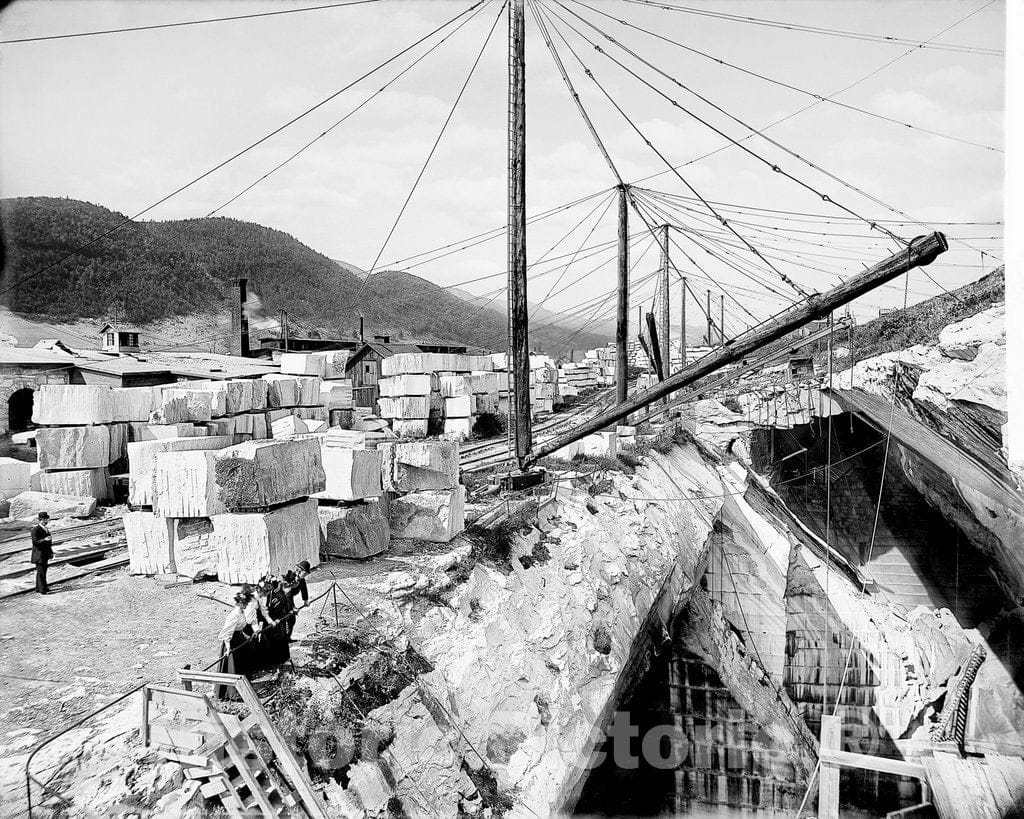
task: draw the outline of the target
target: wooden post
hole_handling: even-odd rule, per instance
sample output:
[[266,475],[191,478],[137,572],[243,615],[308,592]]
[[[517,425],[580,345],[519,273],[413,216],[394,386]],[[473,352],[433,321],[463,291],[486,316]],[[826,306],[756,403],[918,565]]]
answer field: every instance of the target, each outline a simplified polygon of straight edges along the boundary
[[661,301],[659,329],[661,335],[659,340],[660,342],[663,371],[666,376],[671,374],[670,357],[670,334],[669,330],[670,318],[669,271],[669,225],[665,223],[662,227],[661,272],[660,288],[661,292]]
[[724,306],[725,298],[724,294],[720,294],[720,319],[719,330],[720,344],[724,346],[726,340],[724,323],[725,319],[725,308]]
[[[818,819],[839,819],[839,797],[840,769],[839,765],[832,762],[821,761],[819,776]],[[842,730],[842,718],[837,716],[827,716],[823,714],[821,719],[820,742],[820,750],[840,750]]]
[[526,230],[526,174],[525,43],[525,0],[512,0],[509,4],[508,171],[508,235],[509,363],[513,393],[511,404],[515,435],[515,454],[521,468],[532,445],[531,410],[529,391],[529,359]]
[[141,694],[142,698],[141,719],[141,728],[140,733],[141,743],[143,747],[148,747],[150,742],[150,717],[149,713],[150,709],[149,686],[142,687]]
[[906,249],[847,279],[844,283],[825,293],[816,293],[765,322],[739,335],[722,348],[705,356],[677,373],[604,412],[576,425],[570,432],[555,436],[530,452],[526,461],[530,463],[607,426],[692,383],[746,356],[815,319],[822,318],[831,312],[916,267],[929,264],[946,251],[948,245],[944,234],[936,232],[913,240]]
[[626,185],[619,185],[618,237],[618,294],[616,332],[616,348],[617,352],[616,369],[616,399],[619,404],[627,399],[627,368],[628,364],[627,353],[629,296],[629,258],[628,235],[628,198]]
[[687,361],[687,337],[686,333],[687,329],[686,304],[687,298],[687,278],[683,276],[681,291],[681,336],[680,340],[681,356],[681,369],[686,367]]
[[706,292],[706,307],[707,329],[707,343],[709,347],[715,347],[714,332],[714,324],[712,315],[711,300],[711,292],[709,288]]

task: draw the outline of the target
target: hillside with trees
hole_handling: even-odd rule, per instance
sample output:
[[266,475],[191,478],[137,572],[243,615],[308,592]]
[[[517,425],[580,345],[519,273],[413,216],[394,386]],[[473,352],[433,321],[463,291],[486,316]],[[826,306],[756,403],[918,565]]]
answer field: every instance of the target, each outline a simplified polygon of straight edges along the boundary
[[[0,200],[4,255],[0,290],[26,279],[3,296],[3,303],[15,313],[41,321],[66,321],[86,317],[114,317],[137,325],[227,306],[233,280],[246,277],[269,315],[285,309],[299,327],[316,328],[328,335],[351,337],[363,312],[367,331],[405,337],[430,336],[488,348],[503,348],[506,335],[503,301],[487,306],[471,303],[426,280],[400,271],[384,271],[364,280],[345,267],[305,245],[287,233],[252,223],[221,217],[170,221],[130,222],[48,270],[43,269],[126,220],[123,215],[97,205],[71,199],[30,197]],[[552,354],[594,347],[607,339],[546,321],[531,332],[531,347]]]

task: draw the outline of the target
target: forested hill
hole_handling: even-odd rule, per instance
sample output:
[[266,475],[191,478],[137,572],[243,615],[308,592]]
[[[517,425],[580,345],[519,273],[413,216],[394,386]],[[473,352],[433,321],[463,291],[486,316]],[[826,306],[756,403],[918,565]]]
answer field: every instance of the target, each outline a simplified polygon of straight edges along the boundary
[[[284,309],[302,326],[313,326],[341,336],[350,336],[363,312],[368,332],[440,337],[489,348],[501,348],[506,335],[503,305],[482,309],[423,279],[399,271],[376,274],[365,284],[358,276],[285,233],[256,224],[225,218],[203,218],[175,221],[129,223],[46,272],[29,279],[3,296],[3,302],[14,312],[40,320],[64,321],[86,317],[117,317],[138,324],[227,306],[233,280],[246,277],[270,316]],[[31,197],[0,200],[4,258],[0,290],[36,272],[125,220],[125,216],[94,204],[71,199]],[[606,339],[547,321],[531,329],[531,347],[551,354],[596,346]]]

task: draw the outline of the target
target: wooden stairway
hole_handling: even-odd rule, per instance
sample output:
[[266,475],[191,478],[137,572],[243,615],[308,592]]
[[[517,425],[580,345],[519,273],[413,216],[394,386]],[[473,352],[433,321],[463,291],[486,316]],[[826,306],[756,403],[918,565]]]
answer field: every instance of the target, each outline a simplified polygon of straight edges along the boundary
[[[277,732],[248,681],[242,676],[203,672],[181,671],[182,688],[148,684],[143,690],[142,738],[145,745],[154,747],[162,758],[183,765],[186,779],[201,781],[200,792],[206,799],[218,798],[231,818],[295,816],[326,819],[325,807],[285,742]],[[191,690],[196,682],[226,687],[238,693],[251,714],[243,719],[218,709],[212,694]],[[271,747],[275,764],[288,781],[276,776],[250,735],[250,731],[258,728]]]

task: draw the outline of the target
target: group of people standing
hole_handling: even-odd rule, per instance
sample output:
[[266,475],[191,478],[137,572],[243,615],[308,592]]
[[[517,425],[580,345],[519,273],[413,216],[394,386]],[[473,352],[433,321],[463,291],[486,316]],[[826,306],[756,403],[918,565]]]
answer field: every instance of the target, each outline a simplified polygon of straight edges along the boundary
[[[311,570],[309,562],[304,560],[280,577],[269,575],[263,577],[255,586],[244,584],[234,598],[234,604],[227,616],[219,635],[220,660],[217,670],[221,673],[251,675],[259,671],[290,661],[290,642],[298,607],[307,605],[309,600],[306,578]],[[217,698],[224,698],[225,692],[218,689]]]

